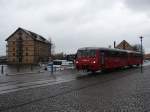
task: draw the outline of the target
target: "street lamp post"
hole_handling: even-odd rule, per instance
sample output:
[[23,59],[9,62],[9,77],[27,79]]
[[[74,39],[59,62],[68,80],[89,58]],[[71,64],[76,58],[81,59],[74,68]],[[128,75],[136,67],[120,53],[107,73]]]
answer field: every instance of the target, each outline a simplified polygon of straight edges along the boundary
[[143,50],[142,39],[145,38],[141,36],[140,38],[141,44],[141,73],[143,73]]

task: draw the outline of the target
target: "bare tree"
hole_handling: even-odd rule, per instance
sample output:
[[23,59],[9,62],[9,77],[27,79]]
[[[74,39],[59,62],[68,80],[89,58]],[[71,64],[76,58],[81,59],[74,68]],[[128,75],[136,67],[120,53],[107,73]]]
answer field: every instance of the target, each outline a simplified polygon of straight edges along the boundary
[[[133,50],[139,52],[141,52],[141,45],[140,44],[136,44],[134,45],[133,46]],[[145,51],[145,50],[142,46],[142,51],[144,55]]]
[[60,59],[60,60],[64,59],[65,54],[62,52],[60,53],[58,53],[53,55],[53,59]]
[[49,49],[50,55],[51,57],[54,53],[55,49],[55,45],[52,40],[50,36],[48,40],[49,42]]

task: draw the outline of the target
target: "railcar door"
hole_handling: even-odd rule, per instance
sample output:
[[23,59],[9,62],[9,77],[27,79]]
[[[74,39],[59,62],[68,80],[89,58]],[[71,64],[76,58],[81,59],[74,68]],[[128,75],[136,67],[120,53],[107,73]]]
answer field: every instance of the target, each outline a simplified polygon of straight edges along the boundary
[[100,64],[103,70],[104,67],[105,69],[105,53],[106,52],[102,51],[100,53],[101,57],[100,55]]

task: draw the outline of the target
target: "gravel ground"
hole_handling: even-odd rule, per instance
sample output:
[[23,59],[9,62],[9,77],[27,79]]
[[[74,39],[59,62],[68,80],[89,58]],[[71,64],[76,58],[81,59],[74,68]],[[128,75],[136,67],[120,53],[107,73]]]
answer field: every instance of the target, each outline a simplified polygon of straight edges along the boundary
[[149,73],[150,71],[149,66],[143,68],[145,73],[141,74],[139,69],[136,68],[123,70],[118,70],[113,72],[107,73],[103,73],[105,74],[100,73],[84,76],[68,82],[51,85],[35,88],[18,91],[4,94],[0,94],[0,111],[3,112],[146,112],[150,111],[150,77]]

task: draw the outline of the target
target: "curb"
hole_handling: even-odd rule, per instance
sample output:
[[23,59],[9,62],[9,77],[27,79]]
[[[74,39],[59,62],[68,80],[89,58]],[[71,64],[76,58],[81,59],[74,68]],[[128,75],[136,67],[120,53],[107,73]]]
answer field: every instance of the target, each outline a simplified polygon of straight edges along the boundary
[[23,75],[35,74],[40,73],[45,73],[43,71],[40,71],[36,72],[28,72],[22,73],[10,74],[5,74],[6,76],[10,76]]

